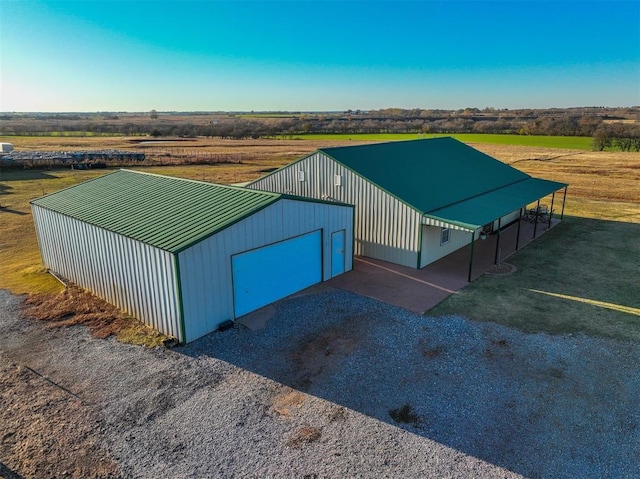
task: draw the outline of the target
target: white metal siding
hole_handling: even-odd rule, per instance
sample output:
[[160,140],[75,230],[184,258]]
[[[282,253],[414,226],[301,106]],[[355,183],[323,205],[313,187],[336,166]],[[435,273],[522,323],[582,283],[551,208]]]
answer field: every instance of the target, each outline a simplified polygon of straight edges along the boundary
[[131,239],[40,207],[32,205],[33,216],[42,257],[45,267],[78,285],[83,287],[163,333],[177,337],[181,341],[178,300],[175,280],[174,255]]
[[[319,152],[256,181],[247,187],[251,188],[314,198],[332,200],[355,205],[355,236],[356,240],[355,253],[415,268],[419,249],[419,233],[423,218],[418,212],[323,154]],[[304,171],[305,181],[299,181],[299,171]],[[336,175],[341,176],[341,186],[336,186]]]
[[232,274],[232,255],[244,252],[313,231],[322,229],[322,243],[323,281],[331,278],[331,232],[346,230],[346,271],[352,270],[353,244],[352,228],[353,222],[353,211],[352,207],[311,202],[283,199],[209,238],[179,253],[180,273],[183,298],[186,341],[191,341],[212,331],[223,321],[234,317]]
[[[449,242],[443,245],[440,244],[441,238],[441,232],[442,228],[433,226],[423,225],[423,239],[421,259],[421,268],[471,243],[471,232],[451,229],[449,232]],[[479,232],[475,232],[475,238],[478,238]]]

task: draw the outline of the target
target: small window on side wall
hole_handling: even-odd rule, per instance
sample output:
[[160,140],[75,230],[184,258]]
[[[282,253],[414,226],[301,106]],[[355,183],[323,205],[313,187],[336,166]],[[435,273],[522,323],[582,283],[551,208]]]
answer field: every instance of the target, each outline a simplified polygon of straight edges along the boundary
[[441,240],[440,244],[441,246],[446,244],[449,242],[450,236],[450,229],[448,228],[442,228],[441,231]]
[[301,170],[299,170],[298,173],[298,181],[303,182],[305,181],[305,171]]

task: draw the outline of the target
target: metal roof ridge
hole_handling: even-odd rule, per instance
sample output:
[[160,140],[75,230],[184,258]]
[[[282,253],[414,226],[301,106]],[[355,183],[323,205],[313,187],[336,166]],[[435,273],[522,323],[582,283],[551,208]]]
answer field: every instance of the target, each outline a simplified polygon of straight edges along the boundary
[[[448,139],[452,139],[456,141],[460,141],[450,136],[440,136],[442,137],[424,138],[420,138],[400,140],[391,140],[379,142],[375,142],[355,145],[344,145],[340,146],[326,147],[326,149],[344,149],[366,147],[393,144],[422,141],[430,141]],[[320,148],[315,151],[321,151],[326,154],[325,148]]]
[[245,191],[260,193],[264,194],[264,196],[269,196],[277,198],[283,195],[280,193],[253,189],[245,187],[212,182],[208,182],[194,179],[159,174],[121,168],[115,172],[120,171],[137,174],[168,179],[194,183],[204,185],[210,187],[217,187],[227,189]]

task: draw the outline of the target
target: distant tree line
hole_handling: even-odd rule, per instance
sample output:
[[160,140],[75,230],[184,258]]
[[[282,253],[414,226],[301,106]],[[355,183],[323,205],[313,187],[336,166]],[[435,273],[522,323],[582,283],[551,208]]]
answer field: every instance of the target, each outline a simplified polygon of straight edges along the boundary
[[601,124],[594,133],[593,138],[593,150],[602,151],[611,147],[625,151],[640,151],[640,125],[636,124],[631,125],[627,124],[613,123],[615,124]]
[[419,134],[478,133],[593,137],[594,150],[614,148],[626,151],[640,151],[640,107],[614,109],[608,108],[586,107],[582,108],[535,110],[505,110],[468,108],[463,110],[386,109],[366,111],[355,110],[327,113],[286,113],[270,114],[226,113],[211,114],[201,113],[160,113],[154,110],[147,114],[136,116],[124,113],[66,114],[19,114],[7,113],[0,115],[0,134],[10,135],[92,134],[99,135],[148,135],[154,137],[214,137],[234,139],[287,137],[292,138],[305,134],[341,134],[414,133]]

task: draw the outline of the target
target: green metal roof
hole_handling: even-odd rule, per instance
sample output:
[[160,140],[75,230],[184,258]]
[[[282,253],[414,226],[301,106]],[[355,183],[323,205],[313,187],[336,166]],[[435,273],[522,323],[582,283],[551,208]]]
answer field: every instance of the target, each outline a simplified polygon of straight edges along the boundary
[[35,200],[31,203],[174,253],[178,252],[216,233],[285,196],[280,194],[126,170],[121,170],[87,181]]
[[475,230],[493,221],[558,190],[566,185],[562,183],[530,177],[524,180],[484,194],[432,212],[425,216],[454,224],[471,230]]
[[450,137],[383,143],[368,145],[326,148],[320,150],[343,165],[361,175],[422,213],[426,213],[530,177],[528,175]]
[[532,178],[527,174],[450,137],[438,138],[319,149],[320,151],[412,207],[424,215],[467,228],[474,229],[502,216],[565,186],[566,184]]

